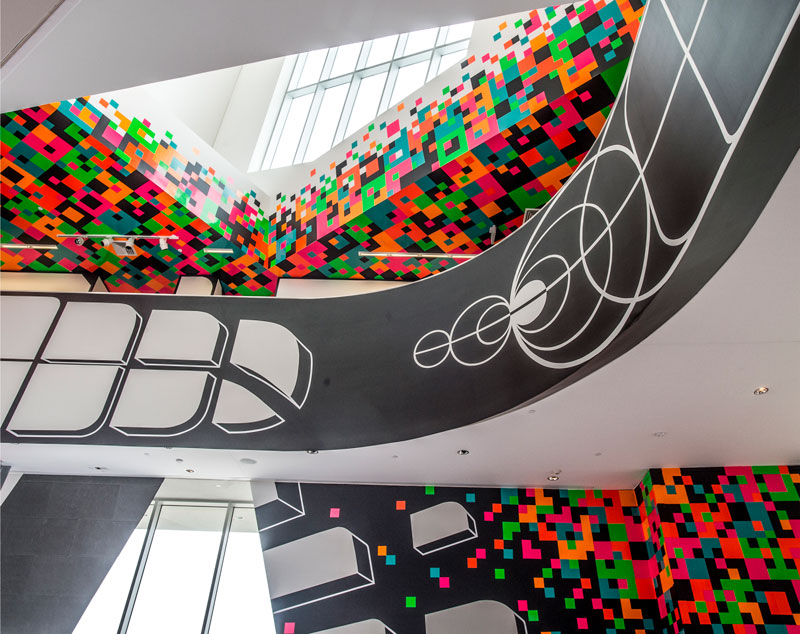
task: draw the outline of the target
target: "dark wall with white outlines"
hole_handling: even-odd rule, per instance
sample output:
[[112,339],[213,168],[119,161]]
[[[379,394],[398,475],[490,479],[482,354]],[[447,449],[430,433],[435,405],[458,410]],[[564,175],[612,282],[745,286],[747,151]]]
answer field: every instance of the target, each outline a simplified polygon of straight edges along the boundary
[[[4,634],[71,634],[89,603],[155,495],[162,481],[154,478],[135,478],[23,475],[0,508],[2,534],[0,620]],[[117,624],[109,624],[109,632],[115,632]]]

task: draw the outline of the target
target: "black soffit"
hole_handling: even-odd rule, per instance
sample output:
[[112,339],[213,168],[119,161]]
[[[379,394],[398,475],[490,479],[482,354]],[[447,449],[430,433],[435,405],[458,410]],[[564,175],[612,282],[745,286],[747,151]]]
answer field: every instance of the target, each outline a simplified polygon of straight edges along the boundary
[[[638,344],[677,311],[718,271],[752,227],[800,146],[800,57],[796,2],[754,3],[709,2],[699,14],[692,4],[650,0],[628,75],[602,135],[571,179],[544,209],[507,239],[479,257],[435,277],[394,290],[346,298],[306,300],[134,295],[6,293],[2,320],[9,329],[35,313],[40,328],[4,350],[3,375],[20,386],[3,422],[2,441],[17,442],[290,450],[351,448],[416,438],[477,422],[535,401],[582,378]],[[60,391],[65,402],[45,397]]]

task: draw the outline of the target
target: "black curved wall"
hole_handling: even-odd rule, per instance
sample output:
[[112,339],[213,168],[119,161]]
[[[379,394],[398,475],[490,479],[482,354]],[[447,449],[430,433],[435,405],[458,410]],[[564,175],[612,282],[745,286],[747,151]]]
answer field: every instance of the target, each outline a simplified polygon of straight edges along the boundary
[[[118,373],[99,417],[76,432],[14,423],[41,367],[55,362],[46,355],[47,337],[40,346],[3,423],[3,442],[55,442],[296,450],[356,447],[417,437],[473,423],[538,399],[587,375],[640,342],[688,301],[732,254],[756,220],[800,145],[800,107],[797,2],[713,2],[706,4],[654,0],[649,3],[626,81],[598,142],[557,196],[521,229],[483,255],[448,272],[400,289],[352,298],[313,300],[277,300],[135,296],[57,295],[60,314],[74,301],[94,305],[127,304],[139,318],[124,359],[110,362]],[[154,321],[154,311],[192,311],[209,315],[220,325],[219,336],[203,359],[144,358],[138,338]],[[160,372],[202,371],[208,376],[197,389],[192,414],[154,428],[146,409],[136,410],[131,376],[142,377],[156,366]],[[226,404],[248,393],[253,412],[221,415],[221,391],[226,391]],[[115,328],[114,324],[98,320],[93,329]]]

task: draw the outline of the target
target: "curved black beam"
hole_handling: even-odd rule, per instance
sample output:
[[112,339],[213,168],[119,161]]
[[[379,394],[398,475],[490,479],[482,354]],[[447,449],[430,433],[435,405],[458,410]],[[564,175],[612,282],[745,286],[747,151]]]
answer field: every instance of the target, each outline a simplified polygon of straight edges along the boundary
[[[174,436],[124,436],[107,422],[99,431],[83,438],[28,437],[8,431],[18,399],[4,422],[2,441],[142,445],[293,450],[348,448],[409,439],[474,423],[538,399],[580,379],[636,345],[674,314],[708,281],[747,235],[800,145],[800,42],[796,2],[784,0],[768,6],[747,2],[677,3],[651,0],[623,89],[599,140],[572,178],[542,211],[513,235],[479,257],[439,276],[392,291],[341,299],[281,300],[113,295],[55,295],[63,302],[128,303],[147,321],[152,310],[193,310],[212,314],[231,334],[218,367],[204,370],[216,378],[205,417],[197,424],[176,427]],[[233,363],[231,349],[242,324],[250,321],[282,325],[288,347],[252,342],[258,354],[282,367],[293,363],[291,384]],[[236,425],[212,423],[222,381],[236,383],[265,403],[277,423],[265,430],[260,418],[243,422],[242,433],[229,433]],[[148,369],[135,359],[127,364],[142,373]]]

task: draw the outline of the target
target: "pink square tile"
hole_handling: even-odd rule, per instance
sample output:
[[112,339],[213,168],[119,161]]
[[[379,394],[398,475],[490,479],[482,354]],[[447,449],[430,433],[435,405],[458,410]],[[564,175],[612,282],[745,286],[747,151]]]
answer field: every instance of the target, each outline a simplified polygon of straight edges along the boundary
[[330,511],[330,517],[333,518],[339,518],[340,516],[340,509],[338,508],[331,508]]

